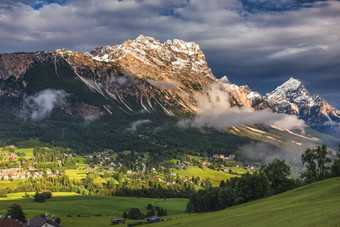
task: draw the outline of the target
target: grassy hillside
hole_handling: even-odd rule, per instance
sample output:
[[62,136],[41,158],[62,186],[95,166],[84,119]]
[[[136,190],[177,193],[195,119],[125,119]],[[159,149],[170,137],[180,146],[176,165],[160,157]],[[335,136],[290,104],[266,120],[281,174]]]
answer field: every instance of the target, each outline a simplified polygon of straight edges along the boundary
[[197,216],[167,221],[160,223],[154,226],[210,226],[288,226],[340,226],[340,178],[331,179],[309,185],[275,196],[232,207],[222,211],[203,214]]
[[[106,226],[110,226],[110,220],[113,218],[117,218],[122,217],[123,212],[127,211],[131,208],[139,208],[144,213],[146,213],[146,207],[148,203],[150,203],[155,206],[160,206],[167,209],[169,217],[174,218],[181,216],[188,216],[185,211],[188,200],[186,199],[168,199],[165,201],[162,199],[136,198],[128,197],[110,197],[88,196],[82,196],[74,193],[62,192],[54,193],[52,198],[43,203],[33,202],[33,198],[22,198],[23,193],[16,193],[8,194],[8,198],[0,198],[0,214],[5,213],[9,206],[14,203],[17,203],[21,205],[25,213],[27,218],[32,219],[33,217],[42,213],[46,213],[53,214],[61,218],[63,227],[71,227],[86,226],[91,227]],[[126,223],[136,222],[130,220]]]

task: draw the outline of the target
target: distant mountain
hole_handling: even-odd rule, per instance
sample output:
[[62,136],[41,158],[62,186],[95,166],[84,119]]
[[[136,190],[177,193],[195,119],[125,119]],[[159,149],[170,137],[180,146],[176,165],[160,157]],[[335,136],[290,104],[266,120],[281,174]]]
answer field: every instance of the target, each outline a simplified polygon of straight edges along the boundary
[[334,107],[329,104],[324,98],[317,94],[311,95],[309,91],[305,87],[298,79],[291,78],[281,85],[277,87],[274,91],[266,94],[265,99],[270,107],[277,112],[282,113],[293,114],[306,121],[306,123],[312,126],[318,126],[322,125],[327,122],[340,122],[340,111]]

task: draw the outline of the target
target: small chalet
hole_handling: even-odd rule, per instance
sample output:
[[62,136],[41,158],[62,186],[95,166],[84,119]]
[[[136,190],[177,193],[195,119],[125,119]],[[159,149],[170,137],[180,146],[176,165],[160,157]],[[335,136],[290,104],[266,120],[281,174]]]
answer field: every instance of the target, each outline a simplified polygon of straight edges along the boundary
[[156,216],[152,216],[147,218],[147,222],[153,223],[160,222],[160,217]]
[[48,217],[44,218],[40,216],[37,216],[32,219],[33,220],[29,220],[21,226],[26,227],[60,227],[60,225],[55,222],[53,221],[55,220],[48,220]]
[[111,225],[124,224],[126,220],[127,219],[122,218],[118,218],[116,219],[112,219],[111,221]]

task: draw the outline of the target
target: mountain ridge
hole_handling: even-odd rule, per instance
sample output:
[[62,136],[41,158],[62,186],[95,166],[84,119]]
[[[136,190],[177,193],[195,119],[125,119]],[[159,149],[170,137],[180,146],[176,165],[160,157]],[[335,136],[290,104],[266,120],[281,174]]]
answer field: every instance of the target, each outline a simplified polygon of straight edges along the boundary
[[[230,82],[226,76],[218,80],[212,73],[198,44],[176,39],[161,43],[153,37],[141,35],[134,40],[129,40],[118,45],[98,47],[89,53],[82,53],[61,49],[46,52],[42,51],[38,52],[5,54],[0,54],[0,96],[9,96],[18,97],[22,96],[30,85],[25,79],[24,74],[31,69],[40,66],[49,65],[54,68],[56,78],[60,77],[58,70],[63,67],[71,68],[74,73],[92,92],[96,92],[127,113],[137,112],[141,109],[150,113],[159,109],[169,116],[175,116],[182,112],[192,115],[196,113],[197,106],[194,94],[215,83],[230,96],[231,106],[245,106],[257,110],[270,108],[279,113],[295,115],[304,120],[310,125],[322,125],[326,122],[337,122],[340,118],[340,111],[330,105],[320,95],[311,95],[301,82],[295,79],[291,78],[271,92],[264,96],[259,92],[252,91],[247,85],[239,86]],[[111,103],[100,106],[101,110],[110,114]]]

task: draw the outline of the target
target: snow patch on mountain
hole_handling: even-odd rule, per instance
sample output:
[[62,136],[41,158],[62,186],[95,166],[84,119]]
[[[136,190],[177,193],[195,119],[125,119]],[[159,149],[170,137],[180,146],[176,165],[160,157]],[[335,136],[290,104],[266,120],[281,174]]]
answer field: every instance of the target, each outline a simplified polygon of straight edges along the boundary
[[260,93],[251,91],[247,96],[247,98],[252,100],[257,99],[262,99],[262,97]]

